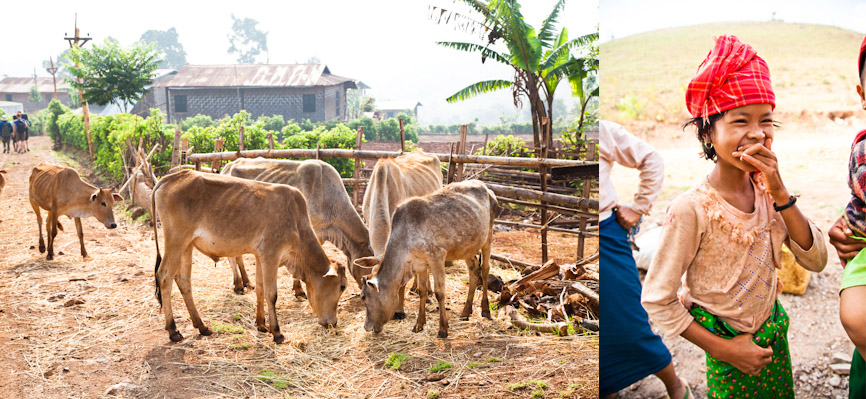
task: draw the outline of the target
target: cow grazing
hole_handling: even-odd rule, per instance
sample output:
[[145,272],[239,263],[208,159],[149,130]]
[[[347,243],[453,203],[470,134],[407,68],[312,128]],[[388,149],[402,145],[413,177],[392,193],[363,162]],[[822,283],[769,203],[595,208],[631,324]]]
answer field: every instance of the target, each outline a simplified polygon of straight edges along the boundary
[[[172,341],[177,342],[184,339],[176,328],[172,313],[171,296],[172,281],[176,281],[185,302],[194,327],[203,335],[210,335],[211,331],[203,323],[194,305],[190,283],[193,247],[216,261],[221,257],[237,257],[247,253],[255,254],[257,266],[256,280],[259,287],[257,295],[256,326],[261,331],[270,331],[277,343],[283,342],[275,311],[277,296],[277,272],[280,265],[286,264],[291,273],[306,283],[311,306],[322,326],[336,326],[337,303],[346,283],[345,268],[330,262],[312,229],[306,203],[300,191],[287,185],[265,183],[232,177],[183,170],[163,177],[154,188],[152,202],[155,220],[161,220],[164,233],[165,258],[162,262],[154,225],[157,250],[155,272],[156,296],[164,311],[167,330]],[[270,330],[264,325],[264,299],[267,298]]]
[[42,254],[46,249],[42,234],[42,217],[40,208],[47,210],[46,231],[48,239],[47,260],[52,260],[54,256],[54,240],[58,229],[63,230],[58,221],[59,216],[64,215],[74,220],[80,244],[80,250],[83,257],[87,256],[83,238],[81,219],[92,216],[104,224],[106,228],[113,229],[117,227],[114,217],[113,208],[115,200],[123,200],[120,196],[108,189],[100,189],[83,181],[74,169],[67,167],[43,162],[33,168],[29,181],[29,199],[36,216],[39,229],[39,250]]
[[[395,158],[379,159],[375,166],[364,195],[362,211],[368,225],[372,250],[375,256],[380,256],[384,253],[391,231],[392,216],[399,205],[409,198],[429,194],[442,187],[442,176],[440,162],[435,156],[429,155],[421,151],[414,151]],[[395,309],[394,318],[401,319],[405,317],[403,302],[405,287],[401,287],[399,306]]]
[[[300,190],[306,201],[312,227],[320,241],[329,241],[336,245],[347,257],[350,272],[360,289],[362,284],[360,272],[354,265],[354,259],[373,255],[370,245],[368,230],[353,206],[339,174],[335,168],[326,162],[315,160],[298,161],[257,158],[255,159],[241,159],[231,162],[222,170],[221,174],[270,183],[286,184]],[[246,273],[241,256],[231,260],[234,276],[234,291],[242,295],[245,286],[250,287],[249,279]],[[294,293],[298,296],[303,295],[299,280],[295,279]]]
[[6,183],[6,177],[2,175],[8,173],[4,170],[0,170],[0,195],[5,187]]
[[[362,258],[355,262],[374,277],[366,280],[361,294],[366,306],[365,330],[379,333],[401,302],[400,293],[414,273],[420,281],[427,281],[428,273],[432,273],[435,286],[435,295],[439,305],[440,320],[438,337],[447,338],[448,325],[445,310],[445,261],[464,259],[469,270],[469,291],[461,317],[467,320],[471,312],[473,297],[478,285],[482,287],[481,313],[483,317],[490,318],[487,289],[487,281],[494,220],[497,203],[495,195],[481,181],[472,180],[448,185],[427,196],[408,199],[398,207],[393,216],[391,233],[383,256]],[[425,284],[419,284],[420,297],[418,317],[414,332],[423,330],[426,319],[425,306],[428,293]],[[481,262],[477,261],[476,252],[481,251]]]

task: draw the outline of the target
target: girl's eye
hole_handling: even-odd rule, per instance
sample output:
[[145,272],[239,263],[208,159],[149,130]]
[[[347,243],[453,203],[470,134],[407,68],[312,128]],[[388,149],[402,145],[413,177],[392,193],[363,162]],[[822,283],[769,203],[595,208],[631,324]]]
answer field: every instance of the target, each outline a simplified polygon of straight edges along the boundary
[[739,124],[743,124],[747,122],[746,121],[745,119],[737,119],[739,120],[735,120],[733,123]]
[[762,123],[767,123],[771,124],[775,122],[771,119],[765,119],[767,120],[763,120]]

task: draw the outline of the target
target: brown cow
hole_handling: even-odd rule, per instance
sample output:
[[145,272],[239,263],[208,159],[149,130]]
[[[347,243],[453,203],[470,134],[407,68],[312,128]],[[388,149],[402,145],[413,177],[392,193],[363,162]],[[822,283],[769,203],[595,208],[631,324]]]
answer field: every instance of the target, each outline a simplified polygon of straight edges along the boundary
[[29,181],[29,199],[36,216],[39,229],[39,250],[42,254],[46,249],[42,234],[42,217],[40,208],[47,210],[46,231],[48,238],[48,248],[47,260],[52,260],[54,256],[53,248],[54,240],[58,229],[62,230],[62,226],[58,221],[59,216],[64,215],[74,220],[80,244],[81,255],[86,258],[87,254],[84,243],[81,218],[93,216],[108,228],[113,229],[117,227],[114,217],[113,208],[115,200],[122,200],[122,197],[108,189],[100,189],[83,181],[74,169],[68,167],[43,162],[33,168]]
[[[391,234],[383,257],[361,258],[355,262],[374,276],[366,282],[361,294],[366,306],[365,330],[379,333],[399,305],[401,291],[415,272],[419,281],[426,281],[428,273],[432,272],[435,286],[435,295],[439,305],[440,319],[438,337],[447,338],[448,325],[445,310],[445,261],[464,259],[469,270],[469,287],[468,296],[461,317],[467,320],[471,312],[473,298],[478,285],[482,287],[481,313],[483,317],[490,319],[487,285],[490,252],[493,233],[493,225],[497,203],[496,196],[481,181],[471,180],[448,185],[430,195],[408,199],[398,207],[393,216]],[[426,320],[425,306],[428,293],[425,284],[418,284],[420,295],[418,318],[413,332],[423,331]],[[476,254],[481,249],[481,262],[476,259]]]
[[[284,341],[276,318],[277,272],[280,265],[286,264],[290,272],[306,283],[311,306],[322,326],[337,325],[337,303],[346,283],[345,268],[330,262],[312,229],[303,195],[296,189],[286,185],[265,183],[232,177],[184,170],[163,177],[153,190],[154,220],[161,219],[165,236],[165,261],[162,266],[155,226],[157,257],[155,269],[156,296],[165,314],[166,328],[172,341],[177,342],[184,339],[176,328],[172,313],[170,293],[173,279],[182,294],[194,326],[203,335],[210,335],[211,331],[203,323],[194,305],[190,283],[193,247],[216,261],[221,257],[237,257],[247,253],[255,254],[257,266],[256,281],[260,289],[256,290],[257,297],[256,326],[261,331],[270,331],[278,344]],[[270,330],[264,325],[264,298],[267,296]]]
[[[336,245],[346,256],[350,272],[360,289],[362,284],[360,272],[354,265],[354,260],[360,258],[374,255],[370,246],[368,230],[353,206],[339,174],[335,168],[326,162],[315,160],[298,161],[257,158],[255,159],[239,159],[227,164],[220,174],[271,183],[285,184],[300,190],[306,201],[313,229],[320,241],[329,241]],[[243,294],[244,286],[251,287],[241,256],[231,260],[234,277],[234,289],[236,293]],[[296,296],[304,295],[299,279],[295,279],[294,291]]]
[[6,177],[2,175],[8,173],[4,170],[0,170],[0,194],[2,194],[2,192],[6,184]]
[[[375,166],[365,192],[362,211],[369,227],[370,241],[374,255],[380,257],[385,251],[391,230],[391,219],[398,205],[409,198],[429,194],[442,187],[442,176],[440,163],[437,157],[425,153],[419,150],[394,158],[379,159]],[[399,319],[405,318],[403,300],[405,287],[401,287],[399,306],[395,309],[394,318]]]

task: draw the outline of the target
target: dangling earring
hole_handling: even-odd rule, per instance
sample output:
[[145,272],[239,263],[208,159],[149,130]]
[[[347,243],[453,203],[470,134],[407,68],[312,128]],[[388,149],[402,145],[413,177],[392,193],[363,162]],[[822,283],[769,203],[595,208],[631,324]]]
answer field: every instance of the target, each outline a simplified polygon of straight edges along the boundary
[[707,142],[709,143],[705,143],[705,145],[704,145],[706,149],[711,150],[713,149],[713,145],[712,142]]

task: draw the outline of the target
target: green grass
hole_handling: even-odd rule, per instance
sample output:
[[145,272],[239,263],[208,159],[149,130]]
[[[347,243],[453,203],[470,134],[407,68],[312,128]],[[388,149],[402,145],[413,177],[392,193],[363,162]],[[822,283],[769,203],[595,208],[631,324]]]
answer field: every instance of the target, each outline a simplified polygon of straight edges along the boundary
[[440,397],[440,393],[438,390],[434,389],[429,391],[428,390],[427,397],[429,399],[436,399]]
[[[798,115],[800,111],[821,112],[845,109],[857,110],[859,103],[854,87],[859,82],[856,66],[857,49],[864,36],[860,33],[832,26],[775,22],[729,22],[662,29],[620,38],[601,44],[599,56],[603,71],[600,75],[600,114],[615,122],[628,123],[637,120],[653,120],[665,123],[683,123],[689,118],[685,106],[684,93],[689,82],[713,45],[713,38],[723,34],[733,34],[754,47],[759,55],[767,61],[777,100],[776,112]],[[792,51],[791,43],[797,43],[797,51]]]
[[451,368],[452,364],[447,362],[439,361],[427,371],[431,373],[437,373]]
[[385,366],[389,368],[394,370],[398,370],[402,368],[403,363],[409,359],[409,356],[401,353],[392,353],[389,357],[385,363]]
[[534,387],[538,388],[538,391],[547,389],[548,387],[547,383],[543,381],[539,380],[531,380],[529,381],[516,383],[511,385],[507,387],[508,390],[515,391],[519,390],[530,389]]
[[273,371],[266,369],[262,369],[258,374],[257,378],[261,381],[265,383],[270,384],[276,389],[283,390],[289,388],[289,382],[281,376],[276,375]]
[[487,364],[496,362],[500,362],[502,361],[500,358],[492,357],[483,361],[474,363],[471,363],[466,366],[468,368],[473,368]]
[[240,343],[236,344],[235,344],[230,347],[231,350],[245,350],[249,349],[249,344],[245,342]]
[[213,326],[212,330],[217,333],[243,334],[244,330],[242,327],[231,324],[220,323]]

